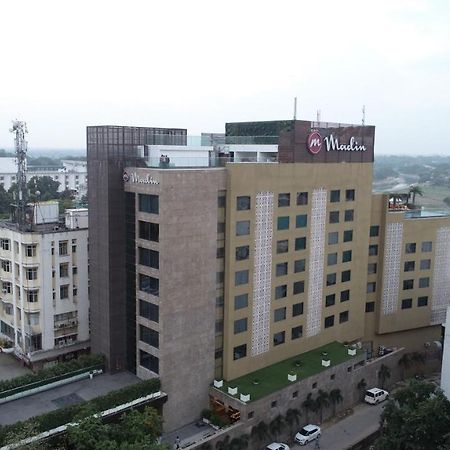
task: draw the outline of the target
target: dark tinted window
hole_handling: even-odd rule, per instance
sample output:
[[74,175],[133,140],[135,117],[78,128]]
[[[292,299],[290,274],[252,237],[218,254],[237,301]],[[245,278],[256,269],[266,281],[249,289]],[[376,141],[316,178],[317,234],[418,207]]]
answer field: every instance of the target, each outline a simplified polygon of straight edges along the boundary
[[236,259],[237,261],[241,260],[245,260],[249,258],[249,246],[239,246],[241,247],[236,247]]
[[375,302],[366,302],[365,309],[365,313],[374,312],[375,308]]
[[152,268],[159,269],[159,252],[157,251],[145,248],[139,247],[139,264],[147,266]]
[[341,312],[339,316],[339,322],[342,323],[347,322],[349,319],[349,311],[343,311],[345,312]]
[[347,250],[342,253],[342,263],[349,262],[352,260],[352,250]]
[[276,276],[282,276],[287,275],[288,271],[288,263],[286,262],[282,262],[284,263],[280,263],[276,264]]
[[340,200],[340,190],[331,190],[330,195],[330,202],[339,202]]
[[303,302],[299,303],[297,303],[292,305],[292,316],[294,317],[300,315],[302,315],[304,310]]
[[234,334],[236,334],[247,331],[247,318],[243,318],[234,321]]
[[325,328],[332,327],[334,324],[334,315],[333,315],[325,318],[324,322],[324,326]]
[[159,296],[159,279],[149,276],[143,274],[139,274],[139,290],[157,296]]
[[306,249],[306,237],[300,237],[295,239],[295,250],[302,250]]
[[158,242],[159,240],[159,224],[155,223],[140,221],[139,222],[139,238],[151,241]]
[[275,288],[275,299],[283,298],[286,297],[287,293],[287,285],[280,285]]
[[294,272],[297,273],[305,271],[305,259],[299,259],[301,260],[296,260],[294,263]]
[[234,347],[233,352],[233,359],[235,360],[240,359],[244,357],[246,357],[247,347],[247,346],[248,345],[245,344],[241,345]]
[[278,217],[277,224],[277,229],[280,230],[285,230],[289,229],[289,216],[285,216],[281,217]]
[[307,215],[305,214],[301,214],[303,215],[297,215],[296,218],[296,228],[302,228],[307,226]]
[[379,236],[379,226],[377,225],[370,227],[370,237],[375,237]]
[[140,340],[155,348],[159,348],[159,333],[156,331],[146,327],[142,325],[139,326],[140,334]]
[[301,192],[297,193],[297,205],[307,205],[308,203],[308,192]]
[[349,222],[354,220],[354,210],[352,209],[348,210],[345,210],[344,218],[345,222]]
[[274,310],[274,321],[276,322],[281,321],[286,319],[286,307],[282,307]]
[[279,194],[278,195],[278,206],[281,207],[286,207],[290,206],[290,193],[281,193]]
[[159,359],[156,357],[142,350],[140,350],[140,365],[157,374],[159,373]]
[[302,337],[302,326],[296,326],[291,329],[291,339],[294,340],[299,338]]
[[251,204],[250,196],[238,196],[236,202],[236,206],[237,210],[250,210]]
[[285,331],[283,331],[281,332],[275,333],[273,336],[273,340],[274,346],[276,346],[284,343],[285,341]]
[[249,220],[246,220],[242,221],[237,221],[236,224],[236,235],[238,236],[245,235],[249,235],[250,233],[250,222]]
[[149,302],[143,301],[145,300],[140,299],[139,302],[139,312],[140,316],[152,321],[157,322],[159,322],[159,306]]
[[331,211],[329,214],[329,223],[333,224],[335,223],[339,223],[339,211]]
[[422,307],[427,306],[428,302],[428,296],[420,296],[422,297],[418,297],[418,307]]
[[340,301],[343,302],[348,301],[350,298],[350,290],[343,290],[345,291],[341,291],[340,296]]
[[335,305],[335,294],[330,294],[326,296],[325,301],[325,306],[327,307]]
[[288,252],[288,240],[279,240],[281,241],[277,241],[277,254],[284,253]]
[[410,298],[406,299],[403,299],[402,302],[401,308],[404,309],[408,309],[412,308],[412,299]]
[[234,303],[234,309],[236,310],[244,308],[248,306],[248,294],[240,294],[242,295],[235,296]]
[[144,212],[152,213],[155,214],[159,214],[159,198],[157,195],[143,194],[138,194],[139,202],[139,211]]
[[247,284],[248,283],[249,275],[249,271],[247,270],[241,270],[243,271],[239,271],[235,272],[235,284],[236,286],[239,285]]
[[355,190],[353,189],[347,189],[346,192],[346,201],[354,201],[355,199]]
[[405,253],[409,254],[417,252],[416,251],[416,243],[407,243],[405,246]]
[[293,289],[293,293],[294,295],[299,294],[304,292],[304,281],[296,281],[298,282],[294,282]]

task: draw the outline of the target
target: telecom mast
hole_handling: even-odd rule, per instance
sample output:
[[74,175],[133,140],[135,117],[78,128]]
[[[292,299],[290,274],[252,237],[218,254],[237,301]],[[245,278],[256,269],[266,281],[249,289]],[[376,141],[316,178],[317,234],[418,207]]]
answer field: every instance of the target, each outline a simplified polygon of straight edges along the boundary
[[14,215],[20,229],[24,229],[26,224],[26,210],[28,197],[27,192],[27,179],[26,181],[27,163],[26,157],[27,149],[27,142],[25,139],[25,133],[28,133],[26,123],[22,121],[15,120],[10,131],[15,134],[15,151],[17,163],[17,191],[15,194],[15,213]]

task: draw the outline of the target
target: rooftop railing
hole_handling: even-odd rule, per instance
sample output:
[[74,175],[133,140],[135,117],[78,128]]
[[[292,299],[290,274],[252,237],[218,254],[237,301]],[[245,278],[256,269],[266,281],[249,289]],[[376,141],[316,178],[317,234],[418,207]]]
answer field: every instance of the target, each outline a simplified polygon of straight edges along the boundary
[[168,134],[159,134],[148,136],[146,140],[146,145],[161,145],[184,146],[213,146],[236,145],[277,145],[279,137],[277,136],[269,136],[265,135],[259,136],[224,136],[210,135],[206,134],[201,136],[192,136]]

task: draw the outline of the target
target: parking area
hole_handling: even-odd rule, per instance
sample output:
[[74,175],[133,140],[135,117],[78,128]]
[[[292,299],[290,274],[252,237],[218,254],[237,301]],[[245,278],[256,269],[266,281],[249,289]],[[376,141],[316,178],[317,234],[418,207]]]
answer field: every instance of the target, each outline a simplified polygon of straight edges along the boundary
[[16,359],[13,355],[4,353],[0,353],[0,381],[7,380],[26,374],[31,370],[23,366],[22,362]]

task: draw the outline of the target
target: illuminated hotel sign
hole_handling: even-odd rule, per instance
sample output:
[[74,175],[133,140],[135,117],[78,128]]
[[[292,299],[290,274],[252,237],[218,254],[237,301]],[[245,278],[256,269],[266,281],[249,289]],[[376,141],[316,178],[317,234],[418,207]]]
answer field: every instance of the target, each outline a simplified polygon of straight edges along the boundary
[[160,184],[159,181],[154,179],[154,178],[147,174],[146,176],[139,176],[136,172],[132,172],[131,175],[124,171],[123,176],[123,180],[124,182],[128,182],[140,184],[145,184],[156,185]]
[[326,147],[327,152],[332,151],[345,151],[360,152],[364,152],[368,149],[363,145],[359,144],[355,137],[350,137],[348,144],[343,144],[339,142],[339,138],[335,138],[332,134],[323,138],[318,131],[313,131],[308,135],[307,142],[307,148],[310,153],[314,155],[318,154],[321,149],[323,144],[323,140],[325,141]]

